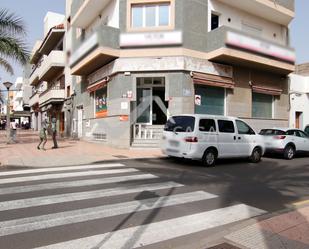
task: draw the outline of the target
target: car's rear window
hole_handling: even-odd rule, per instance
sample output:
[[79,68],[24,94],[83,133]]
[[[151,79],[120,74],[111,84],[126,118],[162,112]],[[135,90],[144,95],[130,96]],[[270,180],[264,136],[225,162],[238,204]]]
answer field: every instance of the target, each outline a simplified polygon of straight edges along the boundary
[[195,118],[191,116],[173,116],[175,117],[171,117],[167,122],[164,129],[165,131],[180,132],[193,132],[194,130],[195,122]]
[[286,132],[281,130],[275,129],[262,129],[259,134],[261,135],[268,136],[286,135]]

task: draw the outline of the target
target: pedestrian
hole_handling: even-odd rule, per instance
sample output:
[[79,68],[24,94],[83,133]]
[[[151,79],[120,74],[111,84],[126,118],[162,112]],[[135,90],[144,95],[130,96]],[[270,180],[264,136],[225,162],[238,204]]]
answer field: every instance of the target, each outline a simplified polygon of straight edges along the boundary
[[57,120],[56,118],[52,118],[51,126],[52,136],[53,141],[54,145],[52,148],[52,149],[56,149],[58,148],[57,139]]
[[40,147],[40,146],[43,142],[42,148],[45,152],[46,148],[45,150],[45,145],[47,142],[47,122],[44,120],[42,123],[40,132],[39,134],[40,142],[37,147],[38,150],[42,149]]
[[10,122],[10,134],[12,141],[12,142],[16,143],[16,139],[17,133],[16,135],[17,131],[17,126],[15,122],[13,121],[14,122]]

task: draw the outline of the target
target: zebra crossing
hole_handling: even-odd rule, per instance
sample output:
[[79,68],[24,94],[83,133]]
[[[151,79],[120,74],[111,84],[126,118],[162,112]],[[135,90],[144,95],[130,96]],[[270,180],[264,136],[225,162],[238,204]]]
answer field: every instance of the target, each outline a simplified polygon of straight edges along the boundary
[[257,216],[266,213],[263,210],[240,203],[236,203],[225,207],[212,209],[208,204],[216,201],[220,197],[214,194],[192,188],[176,182],[165,180],[157,176],[122,164],[109,164],[91,165],[7,171],[0,172],[0,249],[19,248],[58,248],[62,249],[71,248],[111,248],[116,249],[137,248],[158,243],[164,243],[170,240],[200,232]]

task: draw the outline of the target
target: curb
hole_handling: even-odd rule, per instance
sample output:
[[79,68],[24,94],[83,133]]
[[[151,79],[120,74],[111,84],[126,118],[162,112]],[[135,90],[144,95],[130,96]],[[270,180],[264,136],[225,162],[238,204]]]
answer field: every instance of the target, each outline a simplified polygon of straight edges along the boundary
[[[127,158],[119,159],[119,158],[104,160],[86,163],[76,164],[70,164],[61,166],[45,166],[45,167],[46,168],[53,167],[69,167],[74,166],[93,165],[107,163],[112,163],[116,161],[122,163],[120,162],[133,161],[141,161],[153,159],[166,159],[166,157],[162,156],[157,157],[153,156],[154,157],[147,157],[139,158],[141,157],[135,158]],[[22,169],[32,168],[45,168],[41,167],[37,167],[25,165],[13,165],[5,164],[0,162],[0,170],[7,169],[19,169],[24,168]]]

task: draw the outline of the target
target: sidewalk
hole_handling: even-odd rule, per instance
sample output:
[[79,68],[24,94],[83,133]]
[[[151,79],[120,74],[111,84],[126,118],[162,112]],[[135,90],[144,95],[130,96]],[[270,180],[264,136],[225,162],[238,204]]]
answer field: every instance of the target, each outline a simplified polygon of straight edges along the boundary
[[230,235],[225,236],[225,241],[230,244],[232,244],[240,248],[261,249],[309,249],[309,205],[306,206],[295,206],[295,211],[288,211],[282,214],[275,214],[274,216],[247,226],[229,234]]
[[59,139],[59,148],[55,150],[51,149],[52,145],[52,141],[49,137],[46,147],[46,151],[38,150],[37,147],[39,140],[37,132],[27,131],[18,131],[18,143],[7,145],[5,142],[5,133],[1,130],[0,137],[0,167],[5,166],[37,167],[66,166],[73,165],[90,164],[105,161],[127,159],[152,158],[162,157],[161,149],[117,149],[109,147],[101,143],[95,143],[83,141],[64,139]]

